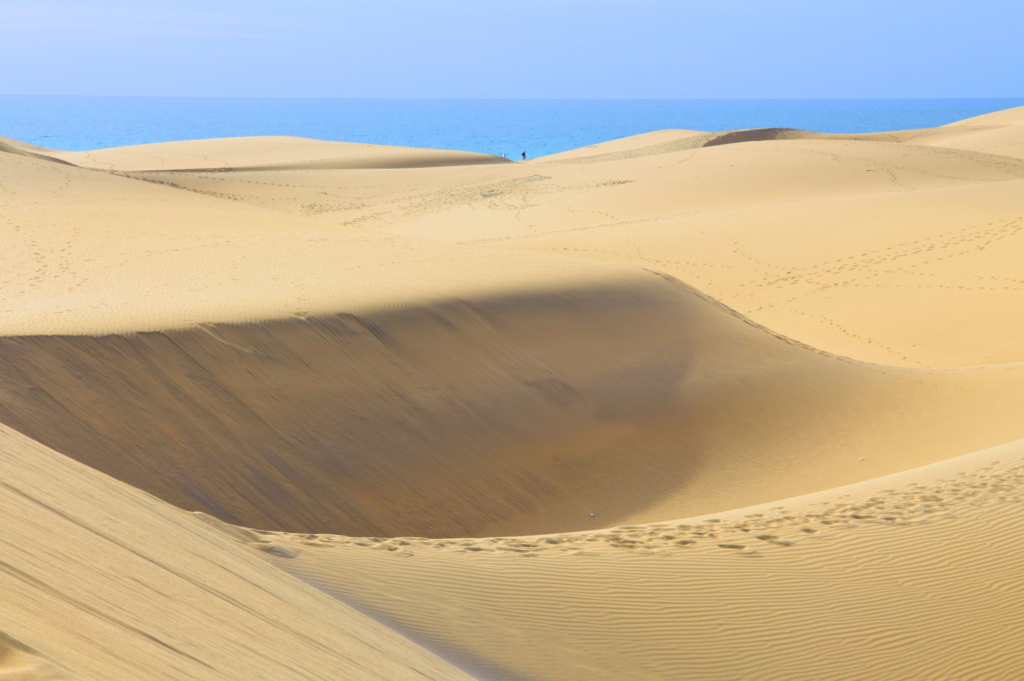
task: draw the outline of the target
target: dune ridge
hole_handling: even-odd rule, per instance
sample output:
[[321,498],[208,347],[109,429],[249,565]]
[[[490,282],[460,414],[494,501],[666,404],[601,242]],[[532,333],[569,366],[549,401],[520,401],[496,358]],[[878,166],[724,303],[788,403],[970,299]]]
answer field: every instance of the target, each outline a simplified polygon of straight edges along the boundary
[[56,681],[69,678],[66,672],[31,648],[12,638],[0,631],[0,678],[12,681]]
[[[299,532],[331,531],[342,534],[456,536],[556,531],[701,513],[769,499],[784,489],[796,494],[840,484],[1024,436],[1012,417],[1024,404],[1019,365],[968,371],[895,370],[834,358],[775,337],[668,281],[649,275],[631,286],[451,303],[392,312],[236,326],[210,325],[191,331],[92,337],[13,337],[0,339],[4,399],[0,420],[29,436],[188,510],[201,510],[237,524]],[[899,448],[902,457],[891,463],[881,453]]]
[[168,142],[76,152],[46,149],[0,137],[0,150],[18,154],[87,168],[119,172],[155,170],[205,172],[222,171],[357,169],[422,168],[503,163],[509,163],[507,159],[485,154],[445,150],[436,150],[342,142],[333,142],[286,136],[266,136],[262,137],[240,137],[193,141]]

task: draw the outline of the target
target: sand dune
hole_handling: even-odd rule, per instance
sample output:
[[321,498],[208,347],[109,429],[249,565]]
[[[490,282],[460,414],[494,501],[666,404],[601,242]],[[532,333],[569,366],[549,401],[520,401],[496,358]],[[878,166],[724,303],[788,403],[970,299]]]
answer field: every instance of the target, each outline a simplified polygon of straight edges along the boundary
[[272,563],[415,636],[486,679],[825,679],[1018,679],[1024,672],[1024,589],[1019,576],[1019,561],[1024,552],[1024,444],[1020,442],[822,494],[698,518],[578,534],[472,540],[371,539],[263,534],[255,543]]
[[[551,279],[577,286],[608,281],[620,275],[619,269],[562,258],[509,253],[477,247],[452,248],[432,240],[403,238],[320,225],[304,219],[106,173],[9,154],[0,154],[0,224],[7,248],[3,253],[3,287],[0,291],[0,335],[81,335],[189,328],[205,323],[284,319],[393,306],[453,297],[463,291],[482,296],[547,287]],[[490,274],[504,271],[507,276],[492,278]]]
[[4,138],[0,138],[0,154],[10,154],[52,162],[71,165],[66,161],[62,160],[49,155],[50,150],[14,140]]
[[372,535],[476,536],[576,530],[713,512],[833,487],[1024,437],[1017,419],[1024,397],[1017,366],[967,371],[907,371],[842,360],[794,343],[749,323],[686,286],[639,267],[562,256],[445,243],[333,228],[276,212],[135,180],[10,155],[17,200],[4,212],[19,251],[9,252],[16,278],[4,299],[6,338],[0,339],[1,421],[57,450],[188,510],[201,510],[231,522],[266,529]]
[[913,138],[912,143],[943,147],[970,150],[1019,158],[1024,158],[1024,106],[967,119],[935,129]]
[[615,161],[730,144],[764,141],[821,139],[828,140],[899,142],[909,141],[924,133],[934,134],[933,129],[896,131],[859,134],[832,134],[789,128],[756,128],[721,132],[705,132],[689,130],[663,130],[610,141],[545,156],[534,160],[540,163],[594,163]]
[[4,399],[0,420],[66,454],[185,508],[253,527],[377,536],[478,536],[575,530],[718,511],[857,481],[1024,436],[1018,416],[1024,406],[1023,365],[964,371],[899,370],[845,361],[787,342],[726,312],[682,287],[648,274],[627,285],[451,303],[393,311],[180,331],[94,337],[13,337],[0,340]]
[[752,142],[647,154],[645,150],[667,143],[656,133],[651,140],[630,137],[609,153],[623,157],[614,162],[579,164],[550,161],[430,171],[216,174],[146,174],[146,179],[338,225],[522,251],[531,250],[594,260],[620,262],[669,273],[773,330],[835,354],[889,365],[951,367],[1021,361],[1022,317],[1005,311],[1024,308],[1024,289],[1017,264],[1024,255],[1024,161],[992,154],[888,142],[829,139],[798,139]]
[[2,587],[18,596],[0,604],[0,676],[204,678],[458,678],[464,673],[419,648],[403,634],[480,679],[861,679],[1016,678],[1021,675],[1020,494],[1024,464],[1024,278],[1024,160],[1015,150],[1021,109],[927,130],[836,136],[781,128],[720,132],[663,130],[517,164],[481,155],[278,138],[209,140],[71,153],[0,141],[0,423]]
[[[377,623],[270,566],[207,523],[69,459],[5,427],[0,427],[0,620],[0,679],[57,679],[467,679],[466,675]],[[234,539],[249,536],[235,531]]]
[[691,130],[662,130],[600,143],[534,159],[533,163],[595,163],[629,159],[703,147],[709,139],[715,138],[715,134]]
[[159,143],[77,152],[51,150],[0,138],[0,151],[9,151],[35,157],[52,159],[82,167],[120,172],[161,170],[165,171],[196,170],[281,170],[414,168],[507,163],[506,159],[484,154],[456,151],[423,149],[340,142],[323,141],[297,137],[267,136]]

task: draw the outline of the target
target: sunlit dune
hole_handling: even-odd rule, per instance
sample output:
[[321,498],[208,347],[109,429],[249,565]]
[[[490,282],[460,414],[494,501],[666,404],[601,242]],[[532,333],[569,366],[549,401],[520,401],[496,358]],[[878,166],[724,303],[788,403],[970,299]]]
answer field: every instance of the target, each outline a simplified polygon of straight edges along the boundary
[[51,150],[0,138],[0,149],[33,157],[50,159],[82,167],[119,172],[146,170],[183,171],[211,170],[230,171],[411,168],[508,163],[506,159],[479,153],[325,141],[296,137],[268,136],[160,143],[77,152]]
[[[1024,280],[1020,276],[1024,160],[985,153],[903,143],[828,138],[824,136],[738,143],[665,151],[670,145],[694,139],[688,130],[639,136],[588,157],[571,156],[564,164],[548,159],[497,166],[378,172],[366,177],[354,172],[227,174],[140,174],[141,178],[317,220],[322,223],[505,249],[541,251],[576,258],[628,264],[671,274],[774,331],[835,354],[888,365],[948,367],[1015,362],[1024,359],[1016,339],[1024,332],[1024,317],[1005,312],[1024,305]],[[578,163],[581,158],[600,158],[611,154],[617,161]]]
[[1024,106],[971,118],[928,131],[913,140],[914,143],[934,146],[976,151],[1024,159]]
[[0,238],[0,548],[0,678],[135,678],[824,679],[1015,679],[1023,676],[1024,593],[1021,582],[1024,464],[1024,108],[929,129],[840,136],[782,128],[718,132],[664,130],[516,163],[488,155],[273,137],[218,139],[68,153],[0,139]]

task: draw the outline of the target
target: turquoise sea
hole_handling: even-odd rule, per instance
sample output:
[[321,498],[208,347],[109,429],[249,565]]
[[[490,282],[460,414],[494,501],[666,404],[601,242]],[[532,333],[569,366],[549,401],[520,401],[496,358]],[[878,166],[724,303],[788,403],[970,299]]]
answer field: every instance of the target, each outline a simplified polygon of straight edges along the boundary
[[930,127],[1006,108],[1024,105],[1024,98],[986,99],[786,100],[400,100],[16,96],[0,96],[0,135],[54,149],[78,150],[166,141],[248,135],[291,135],[330,140],[465,150],[517,157],[524,151],[533,157],[659,129],[680,128],[713,131],[760,127],[791,127],[824,132],[847,133]]

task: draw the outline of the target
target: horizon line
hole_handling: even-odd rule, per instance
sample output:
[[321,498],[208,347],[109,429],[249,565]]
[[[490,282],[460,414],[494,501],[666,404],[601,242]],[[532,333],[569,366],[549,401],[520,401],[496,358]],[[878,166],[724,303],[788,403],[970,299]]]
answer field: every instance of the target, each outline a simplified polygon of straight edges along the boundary
[[349,97],[315,96],[239,95],[181,95],[65,94],[38,94],[0,93],[0,97],[92,98],[123,99],[215,99],[294,100],[371,101],[444,101],[542,102],[597,102],[621,101],[670,102],[775,101],[928,101],[945,100],[954,101],[977,100],[1024,100],[1024,95],[1014,96],[900,97],[713,97],[695,98],[673,97],[662,98],[654,97],[577,97],[561,98],[541,97],[501,98],[479,97]]

